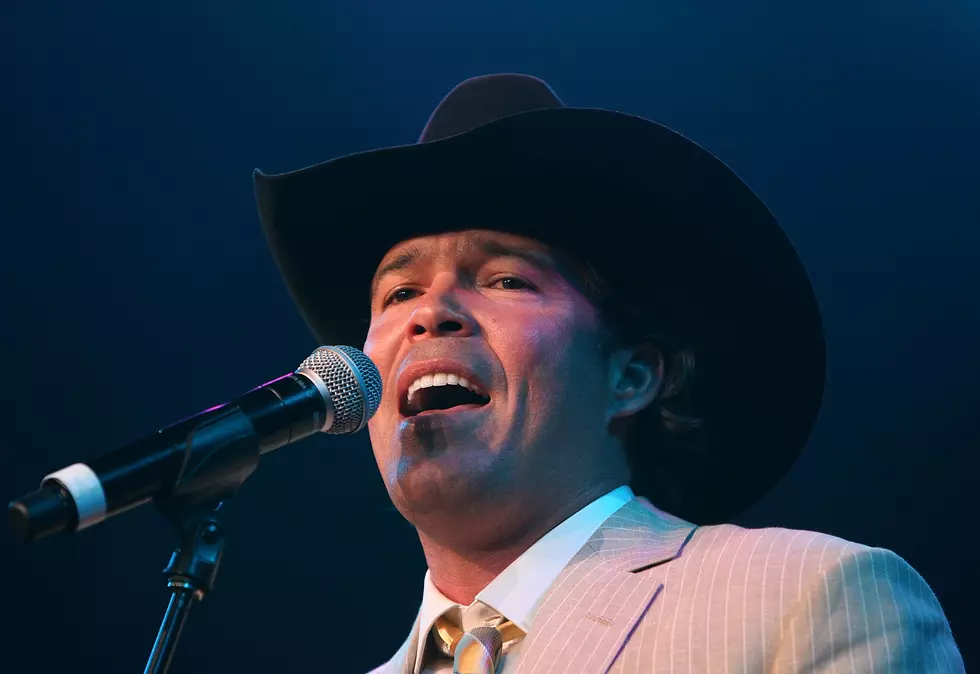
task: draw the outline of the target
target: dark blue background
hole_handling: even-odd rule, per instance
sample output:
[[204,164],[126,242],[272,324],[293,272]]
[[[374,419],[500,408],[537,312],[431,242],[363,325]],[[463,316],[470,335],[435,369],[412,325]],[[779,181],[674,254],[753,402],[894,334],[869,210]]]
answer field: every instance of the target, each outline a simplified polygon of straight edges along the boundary
[[[41,475],[212,405],[292,368],[315,347],[267,255],[255,212],[250,172],[289,170],[349,152],[414,141],[432,109],[458,80],[490,71],[524,71],[546,78],[568,104],[627,110],[665,123],[702,143],[738,170],[774,209],[809,265],[825,312],[831,360],[826,404],[807,452],[783,484],[737,523],[816,529],[898,551],[926,577],[944,604],[967,662],[978,663],[976,602],[976,481],[980,260],[980,8],[972,1],[855,0],[808,3],[721,0],[612,3],[312,2],[41,2],[5,2],[0,14],[3,85],[0,89],[0,324],[3,390],[0,494],[9,499],[35,487]],[[364,434],[355,441],[318,438],[268,457],[235,504],[231,540],[215,592],[191,616],[172,671],[361,672],[389,657],[403,639],[416,612],[424,565],[413,530],[389,506]],[[0,672],[141,671],[167,598],[161,573],[175,539],[153,509],[145,508],[74,537],[19,547],[0,534]]]

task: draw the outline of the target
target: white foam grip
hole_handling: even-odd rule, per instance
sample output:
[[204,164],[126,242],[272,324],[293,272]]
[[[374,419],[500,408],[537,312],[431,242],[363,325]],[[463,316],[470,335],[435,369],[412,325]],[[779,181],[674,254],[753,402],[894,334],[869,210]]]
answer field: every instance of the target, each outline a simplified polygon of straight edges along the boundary
[[84,464],[76,463],[46,476],[42,481],[42,485],[48,481],[55,481],[62,485],[70,494],[77,510],[78,522],[77,531],[98,523],[105,518],[107,507],[104,491],[97,476],[91,468]]

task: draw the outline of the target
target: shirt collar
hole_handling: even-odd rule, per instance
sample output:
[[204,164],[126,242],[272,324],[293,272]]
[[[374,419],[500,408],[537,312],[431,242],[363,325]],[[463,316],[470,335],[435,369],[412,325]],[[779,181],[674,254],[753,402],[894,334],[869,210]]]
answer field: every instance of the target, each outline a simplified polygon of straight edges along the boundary
[[[565,520],[540,539],[512,563],[478,594],[471,606],[463,609],[476,608],[478,603],[491,608],[513,622],[526,633],[530,631],[534,618],[547,591],[576,554],[608,518],[635,497],[629,486],[624,485],[600,497]],[[458,605],[443,595],[432,582],[431,575],[427,570],[424,580],[422,604],[420,611],[420,635],[414,672],[419,673],[428,635],[436,619],[449,611],[459,610]]]

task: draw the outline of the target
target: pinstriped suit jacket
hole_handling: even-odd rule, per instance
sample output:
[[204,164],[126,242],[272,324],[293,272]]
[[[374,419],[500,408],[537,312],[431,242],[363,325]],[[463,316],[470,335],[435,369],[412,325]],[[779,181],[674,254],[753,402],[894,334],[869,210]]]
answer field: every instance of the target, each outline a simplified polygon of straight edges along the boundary
[[[890,551],[855,544],[824,534],[775,528],[752,530],[730,525],[698,527],[658,510],[644,499],[633,500],[608,519],[563,571],[546,596],[518,655],[515,674],[598,674],[871,673],[915,674],[964,672],[964,665],[939,602],[924,580],[902,559]],[[411,635],[392,659],[371,674],[411,674],[418,637],[418,620]]]

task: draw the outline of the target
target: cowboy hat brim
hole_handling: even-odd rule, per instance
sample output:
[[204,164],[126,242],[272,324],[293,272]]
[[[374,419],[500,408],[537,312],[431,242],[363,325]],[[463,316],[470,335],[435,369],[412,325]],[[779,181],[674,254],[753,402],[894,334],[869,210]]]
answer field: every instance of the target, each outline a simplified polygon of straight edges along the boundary
[[[813,288],[796,251],[767,207],[730,168],[699,146],[666,127],[641,118],[612,111],[564,107],[517,113],[442,140],[358,153],[281,175],[254,174],[256,194],[263,230],[292,297],[320,343],[363,344],[369,321],[369,286],[377,265],[392,246],[409,238],[465,229],[488,229],[525,235],[589,261],[628,305],[641,308],[674,334],[697,345],[703,369],[697,387],[698,405],[710,422],[710,445],[706,457],[677,468],[689,483],[683,500],[670,505],[675,514],[702,525],[730,520],[768,491],[792,465],[811,432],[823,395],[826,359],[822,323]],[[642,448],[631,449],[637,491],[670,478],[657,472],[675,469],[652,460],[645,466]],[[660,422],[640,416],[639,425]]]

